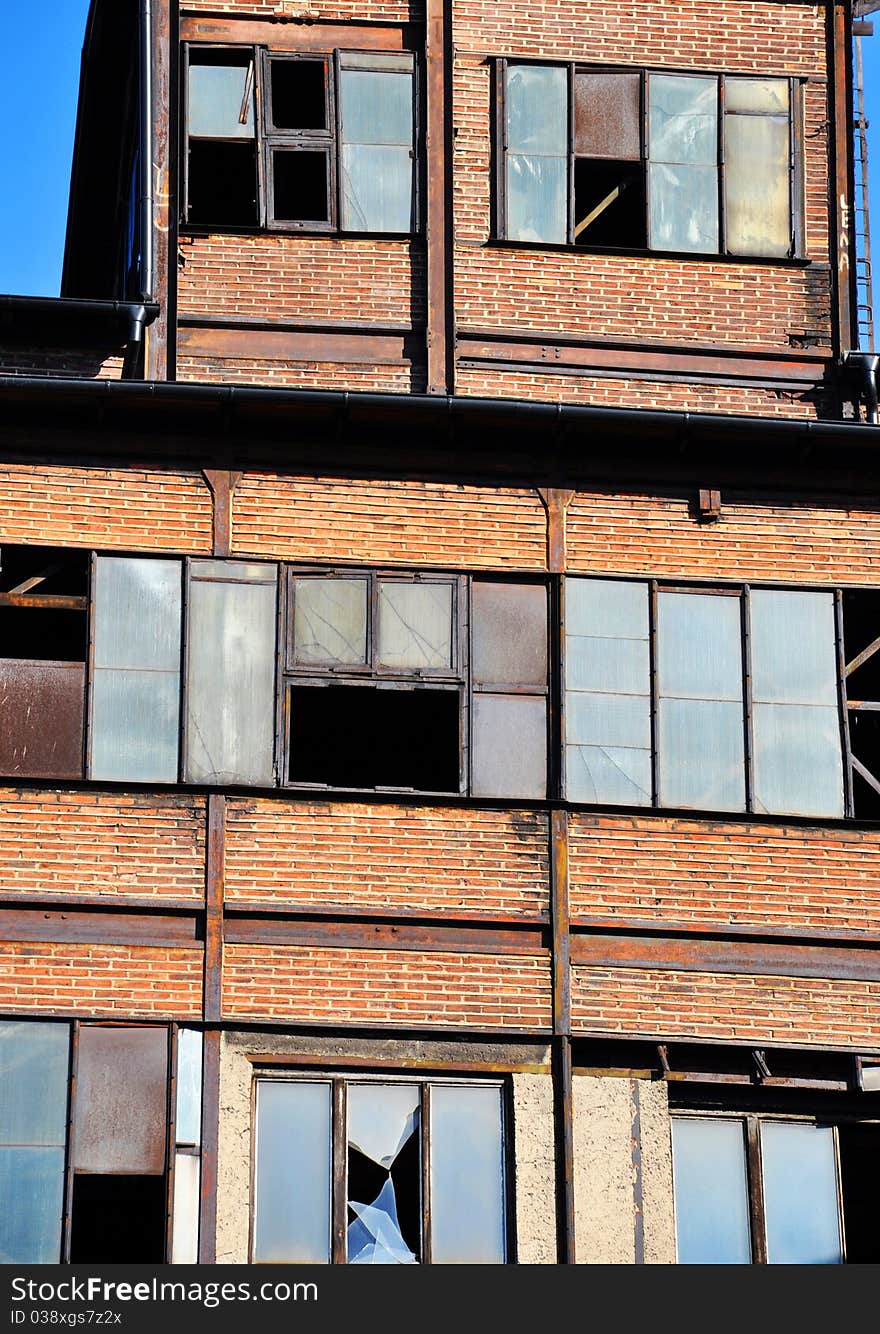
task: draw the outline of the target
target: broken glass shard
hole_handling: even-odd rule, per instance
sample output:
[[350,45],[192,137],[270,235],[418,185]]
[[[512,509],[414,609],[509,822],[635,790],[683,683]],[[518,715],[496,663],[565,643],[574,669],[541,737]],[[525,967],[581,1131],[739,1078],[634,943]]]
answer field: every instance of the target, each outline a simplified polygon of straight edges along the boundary
[[401,1232],[393,1180],[389,1176],[375,1200],[369,1206],[352,1200],[348,1205],[356,1216],[348,1230],[348,1244],[349,1264],[417,1264],[416,1256],[406,1243]]
[[386,1169],[391,1167],[403,1146],[415,1131],[419,1108],[419,1093],[416,1085],[352,1085],[348,1091],[348,1135],[349,1145]]

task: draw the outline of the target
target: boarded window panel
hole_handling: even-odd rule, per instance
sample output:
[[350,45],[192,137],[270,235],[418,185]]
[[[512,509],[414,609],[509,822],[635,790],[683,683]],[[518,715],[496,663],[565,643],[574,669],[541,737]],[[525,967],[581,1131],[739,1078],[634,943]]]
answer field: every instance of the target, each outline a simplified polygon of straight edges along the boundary
[[611,74],[580,71],[574,77],[574,149],[578,156],[618,160],[639,160],[641,156],[641,76],[636,73]]
[[0,664],[0,770],[4,775],[41,778],[81,778],[83,773],[83,744],[85,663],[1,659]]
[[725,112],[763,113],[788,115],[790,96],[788,79],[757,79],[726,76],[725,81]]
[[249,64],[242,63],[233,65],[205,64],[191,64],[189,72],[189,134],[200,137],[239,138],[253,138],[255,134],[254,83],[252,73],[248,84]]
[[298,664],[364,665],[366,659],[368,581],[363,578],[351,579],[312,578],[303,577],[294,580],[294,630],[293,661]]
[[[266,567],[259,567],[259,582],[249,580],[248,566],[238,566],[239,582],[209,582],[193,578],[190,586],[187,691],[187,776],[190,782],[229,783],[269,786],[273,781],[276,598],[275,567],[270,567],[272,582],[266,582]],[[235,563],[222,562],[219,569],[230,579],[236,575]]]
[[472,588],[473,679],[476,684],[495,686],[547,686],[547,592],[543,586],[496,583],[476,580]]
[[751,1259],[748,1198],[743,1123],[739,1121],[672,1118],[674,1195],[678,1262],[682,1264],[749,1264]]
[[82,1026],[79,1033],[73,1155],[74,1170],[82,1173],[159,1175],[165,1171],[166,1151],[167,1034],[164,1028]]
[[562,67],[519,65],[508,65],[506,80],[506,146],[510,153],[536,155],[565,156],[567,152],[568,114],[567,70]]
[[331,1085],[327,1082],[283,1081],[259,1081],[257,1087],[257,1119],[255,1180],[254,1263],[329,1263],[330,1257],[331,1185]]
[[431,1190],[432,1258],[433,1263],[502,1264],[506,1261],[505,1232],[504,1166],[501,1089],[434,1085],[431,1089]]
[[546,796],[547,778],[547,719],[546,700],[542,697],[481,694],[473,696],[473,795],[540,799]]
[[203,1048],[202,1033],[198,1030],[180,1028],[178,1034],[176,1081],[176,1114],[175,1123],[176,1143],[199,1145],[201,1136],[202,1070]]
[[769,1264],[839,1264],[843,1262],[839,1215],[837,1171],[834,1132],[830,1127],[764,1122],[761,1127],[762,1166],[767,1236],[767,1259]]
[[650,75],[648,79],[649,123],[649,156],[652,162],[671,164],[698,164],[715,166],[717,162],[717,113],[718,95],[716,79],[686,76]]
[[200,1185],[200,1158],[194,1154],[178,1153],[175,1157],[173,1203],[172,1247],[171,1264],[198,1264],[199,1203]]
[[654,249],[698,253],[717,253],[719,242],[717,188],[717,173],[714,167],[683,165],[668,165],[652,162],[648,168],[649,196],[649,246]]
[[64,1148],[0,1147],[0,1264],[58,1264],[60,1260],[65,1155]]
[[727,249],[733,254],[777,257],[789,255],[791,247],[789,122],[787,117],[776,117],[726,114],[724,120],[725,148],[725,208]]
[[530,156],[508,152],[506,162],[506,187],[507,237],[512,240],[564,244],[567,238],[568,159],[561,156]]
[[753,756],[755,809],[762,812],[843,818],[844,802],[840,723],[838,709],[825,706],[777,705],[754,703],[753,708]]
[[378,661],[381,666],[411,670],[452,668],[453,663],[453,589],[451,584],[415,583],[380,581],[378,603]]
[[0,1025],[0,1145],[64,1146],[66,1140],[69,1043],[69,1028],[67,1024],[23,1021],[2,1021]]

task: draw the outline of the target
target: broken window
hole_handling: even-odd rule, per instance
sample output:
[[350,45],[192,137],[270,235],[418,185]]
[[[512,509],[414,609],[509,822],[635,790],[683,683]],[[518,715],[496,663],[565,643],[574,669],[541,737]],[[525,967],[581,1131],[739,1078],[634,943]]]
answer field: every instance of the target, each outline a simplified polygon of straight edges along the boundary
[[872,1218],[867,1230],[859,1206],[860,1188],[867,1167],[879,1148],[878,1126],[822,1123],[805,1119],[726,1115],[714,1117],[673,1116],[672,1131],[676,1232],[679,1263],[839,1264],[845,1262],[875,1262],[878,1252]]
[[277,566],[221,560],[191,560],[188,571],[185,767],[187,782],[270,786],[274,780],[274,747]]
[[463,582],[455,577],[300,573],[290,573],[288,584],[285,706],[287,749],[286,773],[288,783],[369,789],[384,788],[444,792],[460,792],[462,783],[462,702],[464,667],[460,623]]
[[506,1262],[506,1207],[502,1089],[499,1085],[333,1078],[256,1081],[254,1262],[383,1264]]
[[796,219],[795,84],[786,78],[753,79],[727,76],[615,70],[502,61],[503,107],[500,152],[503,162],[502,232],[506,239],[602,248],[781,257],[797,253]]
[[88,633],[88,558],[86,553],[4,545],[0,551],[0,774],[32,778],[82,778],[83,770],[86,664]]
[[256,48],[220,48],[188,46],[188,166],[184,221],[198,227],[258,226],[278,230],[376,232],[405,235],[415,230],[415,63],[412,53],[282,53]]

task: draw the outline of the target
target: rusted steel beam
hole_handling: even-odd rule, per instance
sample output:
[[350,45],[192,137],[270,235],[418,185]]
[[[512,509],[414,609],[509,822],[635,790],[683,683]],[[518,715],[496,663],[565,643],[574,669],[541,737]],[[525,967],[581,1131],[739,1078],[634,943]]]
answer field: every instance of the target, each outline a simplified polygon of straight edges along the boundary
[[172,110],[172,0],[152,0],[152,110],[151,125],[152,157],[151,188],[153,196],[153,235],[144,239],[144,244],[152,246],[153,266],[153,292],[143,294],[145,298],[159,301],[160,309],[157,318],[144,330],[145,350],[144,374],[147,380],[165,380],[169,378],[168,350],[171,315],[169,308],[169,242],[172,204],[170,192],[171,164],[171,144],[170,121]]
[[569,903],[568,811],[554,810],[551,814],[550,884],[552,926],[553,1012],[554,1034],[571,1036],[570,943]]
[[451,45],[448,39],[450,0],[426,0],[426,174],[427,312],[427,389],[429,394],[452,393],[452,359],[450,355],[450,331],[452,320],[450,275],[452,226],[452,185],[449,167],[449,101]]
[[171,915],[120,911],[120,905],[115,904],[105,909],[74,908],[54,909],[42,908],[0,907],[0,939],[11,941],[84,942],[111,944],[133,944],[146,947],[163,946],[201,950],[203,946],[199,936],[199,915],[196,908],[185,914]]
[[549,956],[550,950],[543,931],[528,927],[518,930],[438,925],[393,925],[368,921],[305,921],[300,919],[270,918],[227,914],[225,922],[225,940],[231,943],[270,944],[313,947],[382,949],[387,950]]
[[203,474],[212,492],[213,506],[212,524],[213,528],[213,556],[226,557],[231,555],[233,513],[232,508],[234,491],[242,476],[241,471],[231,471],[227,469],[204,469]]
[[830,81],[829,92],[831,120],[831,191],[830,210],[832,253],[834,351],[838,356],[859,344],[856,319],[854,226],[852,209],[853,193],[852,139],[851,26],[850,6],[846,0],[828,0],[827,41]]
[[[313,902],[297,902],[287,898],[280,892],[276,900],[253,899],[229,896],[226,900],[226,912],[250,917],[295,915],[303,919],[346,918],[367,918],[372,922],[398,923],[402,920],[412,919],[424,924],[435,923],[440,926],[457,926],[461,924],[475,924],[483,926],[540,926],[550,922],[549,912],[523,913],[509,912],[505,913],[464,910],[456,906],[454,910],[432,911],[421,908],[391,906],[378,908],[374,905]],[[0,902],[4,892],[0,889]]]
[[232,329],[225,327],[197,326],[189,323],[178,330],[178,347],[187,354],[229,359],[250,359],[286,362],[390,365],[397,366],[410,365],[414,359],[416,334],[313,330]]
[[553,1037],[552,1056],[556,1157],[557,1251],[558,1264],[576,1264],[576,1252],[574,1182],[573,1072],[572,1065],[571,1038],[565,1035],[557,1035]]
[[182,41],[263,45],[275,50],[328,52],[338,47],[345,49],[394,51],[415,50],[420,37],[419,27],[411,23],[343,23],[303,20],[259,20],[233,16],[207,17],[183,12],[180,21],[180,37]]
[[222,1011],[223,907],[225,870],[225,796],[212,793],[207,801],[207,843],[205,921],[204,1012],[205,1022],[220,1020]]
[[538,491],[547,512],[547,552],[548,570],[553,573],[563,573],[566,568],[567,557],[566,542],[566,517],[567,509],[576,494],[575,490],[569,489],[540,487]]
[[199,1231],[198,1264],[215,1264],[216,1258],[218,1145],[220,1109],[220,1055],[222,1035],[220,1030],[208,1028],[203,1033],[203,1070]]
[[758,938],[765,943],[779,943],[791,946],[822,943],[823,947],[836,944],[880,947],[880,932],[843,928],[789,928],[725,921],[694,922],[669,916],[664,913],[662,920],[625,915],[573,914],[571,919],[572,931],[581,935],[586,932],[609,933],[614,934],[626,932],[636,935],[657,934],[680,938],[731,938],[731,944],[742,937]]
[[85,596],[15,593],[0,593],[0,607],[12,607],[22,609],[62,610],[79,611],[87,610],[88,600]]

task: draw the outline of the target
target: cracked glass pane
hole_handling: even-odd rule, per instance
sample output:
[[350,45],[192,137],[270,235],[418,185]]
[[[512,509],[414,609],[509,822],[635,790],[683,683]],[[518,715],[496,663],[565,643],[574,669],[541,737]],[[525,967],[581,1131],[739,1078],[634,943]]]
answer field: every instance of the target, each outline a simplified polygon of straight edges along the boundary
[[604,801],[626,805],[650,805],[652,786],[650,750],[620,747],[568,745],[565,752],[566,793],[572,801],[595,802]]
[[431,1173],[432,1261],[436,1263],[505,1264],[505,1214],[501,1088],[494,1087],[431,1086]]
[[717,161],[717,111],[718,95],[716,78],[651,74],[649,78],[649,157],[654,162],[683,164],[694,163],[714,166]]
[[348,1263],[417,1263],[420,1250],[421,1218],[421,1158],[418,1132],[420,1097],[418,1085],[353,1085],[348,1086],[347,1099],[348,1142]]
[[381,581],[379,587],[378,620],[378,661],[381,666],[409,669],[452,668],[452,628],[453,592],[451,584]]
[[350,579],[296,578],[294,589],[294,660],[300,664],[323,663],[354,665],[364,664],[366,660],[367,602],[368,581],[362,578]]
[[331,1086],[329,1082],[281,1081],[260,1080],[257,1087],[257,1119],[255,1185],[254,1261],[258,1263],[328,1263],[330,1259],[331,1175]]

